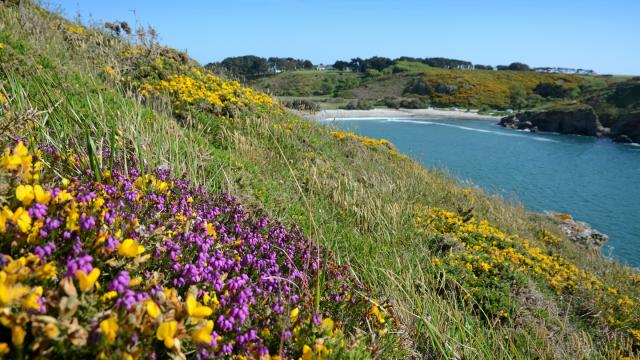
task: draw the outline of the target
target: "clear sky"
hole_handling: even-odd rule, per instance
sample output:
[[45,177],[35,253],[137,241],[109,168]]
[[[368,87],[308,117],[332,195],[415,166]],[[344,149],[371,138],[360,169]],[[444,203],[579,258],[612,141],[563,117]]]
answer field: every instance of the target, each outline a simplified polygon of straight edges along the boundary
[[147,0],[143,1],[109,0],[50,0],[52,4],[59,4],[67,16],[73,18],[79,14],[83,21],[124,20],[135,25],[134,10],[139,24],[152,26],[158,30],[162,44],[184,50],[203,64],[230,56],[247,55],[291,57],[309,59],[315,63],[332,63],[338,59],[348,60],[353,57],[387,56],[446,57],[472,61],[476,64],[498,65],[518,61],[534,66],[556,66],[592,69],[600,73],[627,74],[640,74],[640,0],[422,0],[231,0],[189,1]]

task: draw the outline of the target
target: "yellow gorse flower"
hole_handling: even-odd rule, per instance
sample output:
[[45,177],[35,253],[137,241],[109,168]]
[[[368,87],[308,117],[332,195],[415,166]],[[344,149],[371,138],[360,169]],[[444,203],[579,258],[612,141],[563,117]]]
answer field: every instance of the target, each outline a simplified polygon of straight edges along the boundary
[[16,224],[19,230],[23,233],[27,233],[31,228],[32,219],[27,210],[21,207],[12,212],[6,205],[1,212],[0,210],[0,233],[4,233],[6,230],[7,221],[11,221]]
[[3,342],[1,343],[0,344],[0,356],[3,356],[9,353],[10,352],[10,348],[8,344],[4,342]]
[[32,163],[32,157],[33,156],[29,155],[27,147],[25,146],[23,142],[19,142],[13,150],[6,149],[2,159],[0,159],[0,164],[9,171],[22,170],[23,172],[31,169]]
[[16,325],[11,328],[11,336],[13,344],[17,346],[22,346],[24,339],[26,335],[26,331],[20,326]]
[[67,28],[67,32],[72,34],[76,34],[80,35],[85,33],[85,28],[80,25],[72,25]]
[[206,324],[195,331],[192,336],[192,340],[196,343],[210,343],[212,340],[212,332],[214,327],[214,323],[211,319],[205,323]]
[[153,300],[149,299],[145,301],[145,305],[146,311],[149,316],[154,319],[158,317],[160,314],[160,308]]
[[60,333],[60,331],[58,327],[54,324],[48,324],[44,326],[43,331],[48,338],[52,339],[58,337],[58,336]]
[[118,254],[123,256],[130,257],[135,257],[143,253],[145,249],[134,240],[130,238],[124,240],[121,244],[117,246]]
[[40,286],[38,286],[33,288],[31,293],[24,298],[21,303],[22,307],[26,309],[32,310],[36,310],[40,308],[40,304],[39,300],[42,295],[44,289]]
[[19,185],[16,189],[16,198],[20,201],[21,201],[23,205],[27,206],[28,205],[33,201],[34,197],[34,193],[32,185]]
[[93,268],[91,272],[88,274],[81,270],[76,270],[75,274],[79,282],[80,291],[85,292],[91,290],[96,282],[101,272],[99,268]]
[[329,332],[330,332],[333,330],[334,326],[334,321],[330,318],[326,317],[328,318],[323,319],[321,324],[321,328],[326,331]]
[[303,344],[302,355],[301,359],[304,360],[309,360],[313,359],[313,352],[311,348],[307,345],[305,344],[304,346]]
[[116,317],[111,317],[106,319],[101,322],[99,326],[102,333],[105,337],[106,341],[110,344],[114,342],[116,338],[119,327],[117,321]]
[[293,324],[296,321],[299,314],[299,307],[298,309],[297,307],[293,309],[290,314],[290,319]]
[[212,224],[208,223],[207,222],[204,226],[204,227],[207,231],[207,234],[211,236],[215,239],[216,239],[217,232],[216,231]]
[[24,206],[30,205],[35,198],[36,203],[37,202],[45,205],[49,203],[51,194],[43,189],[42,186],[38,185],[33,186],[31,185],[19,185],[16,189],[16,198],[21,201]]
[[186,301],[186,308],[188,315],[197,318],[201,318],[209,316],[214,312],[210,307],[201,305],[197,302],[195,296],[192,294],[188,294]]
[[119,294],[115,291],[109,291],[105,293],[99,298],[104,302],[105,302],[117,297],[118,295]]
[[176,333],[177,329],[177,323],[174,319],[174,321],[170,321],[161,323],[158,328],[156,334],[157,339],[163,341],[165,346],[168,348],[173,348],[175,341],[174,337]]

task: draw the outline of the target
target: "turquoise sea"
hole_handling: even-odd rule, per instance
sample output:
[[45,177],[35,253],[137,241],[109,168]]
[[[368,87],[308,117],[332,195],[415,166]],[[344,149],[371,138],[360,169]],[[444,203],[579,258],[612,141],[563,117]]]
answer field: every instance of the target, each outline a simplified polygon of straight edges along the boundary
[[377,118],[373,119],[344,119],[323,121],[345,130],[353,131],[361,135],[389,140],[401,151],[428,166],[447,170],[461,180],[469,180],[491,193],[498,193],[521,202],[530,209],[536,211],[552,210],[572,214],[576,220],[588,222],[596,229],[610,236],[604,250],[605,255],[610,255],[617,260],[640,268],[640,146],[617,144],[607,139],[548,133],[530,133],[501,128],[494,121],[438,118],[405,119],[399,118]]

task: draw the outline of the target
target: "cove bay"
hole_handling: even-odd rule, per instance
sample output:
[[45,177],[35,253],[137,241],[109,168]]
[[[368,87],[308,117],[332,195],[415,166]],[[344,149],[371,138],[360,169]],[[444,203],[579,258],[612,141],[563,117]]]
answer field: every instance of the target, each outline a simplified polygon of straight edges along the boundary
[[469,181],[479,186],[489,193],[497,193],[508,199],[515,199],[534,211],[555,211],[571,214],[576,220],[584,221],[610,237],[602,252],[621,262],[636,267],[640,266],[640,185],[640,146],[613,143],[607,139],[582,136],[547,133],[532,133],[501,128],[494,121],[445,118],[426,118],[352,118],[323,120],[323,122],[364,136],[388,139],[402,152],[430,167],[446,170],[462,181]]

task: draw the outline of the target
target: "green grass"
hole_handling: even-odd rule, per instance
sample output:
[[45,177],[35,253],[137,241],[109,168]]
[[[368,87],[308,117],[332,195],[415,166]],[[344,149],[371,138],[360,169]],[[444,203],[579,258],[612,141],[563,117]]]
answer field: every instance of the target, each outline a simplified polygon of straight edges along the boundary
[[349,97],[348,90],[358,86],[361,80],[357,74],[350,71],[328,71],[302,70],[296,71],[286,72],[258,79],[252,82],[255,87],[274,95],[279,96],[293,96],[297,97],[320,96],[324,95],[332,96]]
[[404,72],[421,73],[432,69],[432,67],[426,64],[420,62],[410,61],[399,61],[398,63],[383,70],[383,72],[387,74],[394,72]]
[[[98,149],[108,146],[114,124],[121,132],[124,142],[139,144],[133,151],[151,165],[170,167],[175,174],[187,176],[195,184],[237,196],[245,204],[262,208],[283,221],[300,225],[306,233],[336,255],[337,261],[350,266],[353,275],[373,288],[375,293],[393,304],[398,323],[396,331],[402,343],[389,344],[381,350],[380,358],[413,356],[440,359],[612,358],[628,351],[629,347],[589,321],[582,321],[577,307],[589,297],[574,296],[561,298],[543,292],[545,302],[537,304],[524,316],[497,322],[476,311],[455,294],[467,292],[461,285],[444,285],[447,276],[430,263],[435,254],[431,239],[417,231],[413,220],[419,207],[434,206],[454,210],[472,209],[477,218],[486,219],[504,231],[535,240],[541,228],[558,234],[557,226],[543,216],[526,211],[522,205],[489,195],[476,188],[466,192],[454,178],[439,171],[426,169],[416,162],[379,147],[364,146],[354,139],[338,140],[323,126],[303,120],[292,114],[246,113],[233,119],[219,118],[205,112],[195,112],[178,120],[167,102],[140,103],[132,89],[114,86],[95,62],[99,59],[115,59],[126,45],[93,32],[91,46],[81,46],[65,38],[64,32],[51,30],[51,24],[59,20],[31,9],[21,21],[15,8],[0,5],[0,39],[10,38],[24,50],[12,55],[21,66],[10,66],[3,60],[1,81],[10,98],[12,114],[33,114],[26,122],[35,122],[37,127],[29,135],[55,147],[85,154],[84,133],[90,131]],[[558,251],[565,257],[622,289],[634,289],[629,269],[563,240]],[[317,84],[357,81],[357,75],[352,73],[310,71],[285,73],[269,79],[274,93],[277,86],[300,88],[299,95],[316,89]],[[544,312],[551,304],[560,309],[559,313]]]

